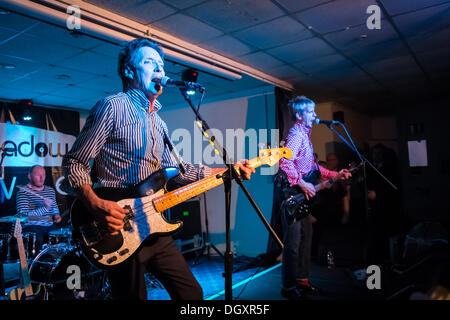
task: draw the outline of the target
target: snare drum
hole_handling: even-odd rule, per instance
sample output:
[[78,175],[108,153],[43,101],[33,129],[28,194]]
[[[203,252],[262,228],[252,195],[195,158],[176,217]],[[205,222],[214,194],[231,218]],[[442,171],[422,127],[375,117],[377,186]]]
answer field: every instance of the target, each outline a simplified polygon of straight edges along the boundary
[[[48,246],[40,252],[30,266],[30,278],[33,283],[42,283],[46,287],[48,295],[48,300],[69,300],[78,299],[81,297],[93,299],[101,299],[100,295],[103,291],[106,279],[106,273],[103,271],[94,267],[82,256],[81,252],[73,247],[61,243],[56,245]],[[68,288],[68,281],[70,276],[74,274],[68,266],[76,266],[80,268],[80,288]]]
[[72,245],[72,234],[70,229],[68,228],[61,228],[61,229],[49,232],[49,236],[48,241],[49,245],[64,244],[68,245]]

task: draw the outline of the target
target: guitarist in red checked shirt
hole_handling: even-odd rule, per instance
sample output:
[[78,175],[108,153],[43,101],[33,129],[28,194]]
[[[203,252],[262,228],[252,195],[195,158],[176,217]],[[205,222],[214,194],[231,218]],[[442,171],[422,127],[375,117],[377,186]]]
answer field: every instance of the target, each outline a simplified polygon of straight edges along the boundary
[[[310,138],[313,123],[316,117],[314,102],[304,96],[298,96],[289,101],[289,106],[292,110],[296,121],[285,140],[285,147],[291,148],[293,155],[292,159],[280,159],[280,169],[284,172],[287,188],[294,188],[302,192],[307,201],[315,196],[317,189],[316,185],[320,178],[329,179],[331,183],[339,179],[347,179],[352,175],[346,168],[338,172],[327,170],[315,162],[313,147]],[[312,224],[309,216],[299,219],[294,219],[285,209],[282,216],[284,235],[284,247],[282,259],[282,296],[290,300],[300,300],[305,298],[304,292],[313,292],[317,289],[312,287],[308,280],[311,253],[312,233]]]

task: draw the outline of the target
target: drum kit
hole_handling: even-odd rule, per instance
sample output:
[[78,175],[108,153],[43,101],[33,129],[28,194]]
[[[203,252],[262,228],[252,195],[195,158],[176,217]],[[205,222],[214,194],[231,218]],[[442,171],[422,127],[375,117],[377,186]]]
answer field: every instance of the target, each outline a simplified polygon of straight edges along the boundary
[[[70,228],[61,228],[61,229],[50,231],[47,238],[42,245],[37,241],[37,234],[32,232],[26,232],[22,234],[24,248],[29,268],[28,269],[31,283],[36,285],[43,284],[46,290],[45,299],[52,300],[73,300],[77,299],[100,300],[105,300],[108,296],[108,286],[105,272],[97,268],[88,262],[81,252],[72,241],[72,233]],[[0,263],[4,266],[13,266],[17,276],[17,280],[20,280],[19,252],[16,239],[11,233],[0,234]],[[70,270],[71,265],[79,267],[80,273],[80,284],[76,289],[68,285],[68,278],[71,275]],[[14,216],[8,217],[1,217],[0,222],[13,222],[18,218]],[[21,217],[21,222],[27,221],[27,217]]]

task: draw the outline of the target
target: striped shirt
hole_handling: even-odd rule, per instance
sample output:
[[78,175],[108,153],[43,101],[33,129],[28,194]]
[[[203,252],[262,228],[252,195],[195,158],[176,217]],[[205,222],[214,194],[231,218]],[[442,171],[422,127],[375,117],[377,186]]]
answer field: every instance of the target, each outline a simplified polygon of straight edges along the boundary
[[337,172],[328,170],[320,166],[319,167],[315,161],[313,147],[310,138],[311,132],[311,128],[308,128],[297,121],[290,130],[288,135],[286,138],[286,144],[283,146],[292,149],[293,157],[289,159],[284,158],[280,159],[280,168],[284,171],[291,186],[298,185],[303,176],[306,176],[311,170],[317,170],[317,165],[323,178],[328,179],[337,175]]
[[[155,99],[153,111],[149,112],[150,102],[142,91],[130,88],[127,92],[123,92],[101,99],[91,110],[84,126],[71,149],[65,156],[62,163],[64,174],[71,188],[77,188],[85,184],[92,185],[90,160],[94,158],[96,182],[102,187],[111,187],[126,188],[134,185],[142,181],[159,169],[169,167],[179,167],[177,163],[164,142],[164,134],[169,138],[167,126],[157,113],[163,106]],[[200,169],[196,166],[181,160],[185,173],[174,178],[177,184],[186,184],[200,179],[211,174],[211,169],[204,166]],[[181,159],[175,149],[176,156]]]
[[[44,189],[40,191],[32,190],[26,185],[24,186],[18,186],[18,190],[17,194],[16,203],[17,214],[25,216],[39,216],[54,215],[59,214],[59,211],[56,200],[54,188],[48,186],[44,186]],[[46,220],[42,220],[40,221],[28,221],[24,223],[24,226],[51,226],[54,222]],[[48,198],[54,201],[51,206],[48,210],[44,205],[44,198]]]

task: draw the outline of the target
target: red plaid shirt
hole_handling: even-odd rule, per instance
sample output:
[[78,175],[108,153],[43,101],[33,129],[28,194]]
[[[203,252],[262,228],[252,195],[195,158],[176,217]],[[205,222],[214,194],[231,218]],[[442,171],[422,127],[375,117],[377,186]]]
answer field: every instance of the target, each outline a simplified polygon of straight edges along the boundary
[[311,132],[311,128],[308,128],[298,122],[297,121],[290,130],[286,139],[286,143],[284,147],[288,147],[292,150],[293,156],[290,160],[285,158],[280,159],[280,168],[284,171],[291,186],[296,185],[299,183],[303,176],[305,176],[311,171],[317,169],[318,166],[323,178],[327,179],[332,178],[338,174],[337,172],[328,170],[317,164],[314,158],[314,153],[312,144],[310,138]]

